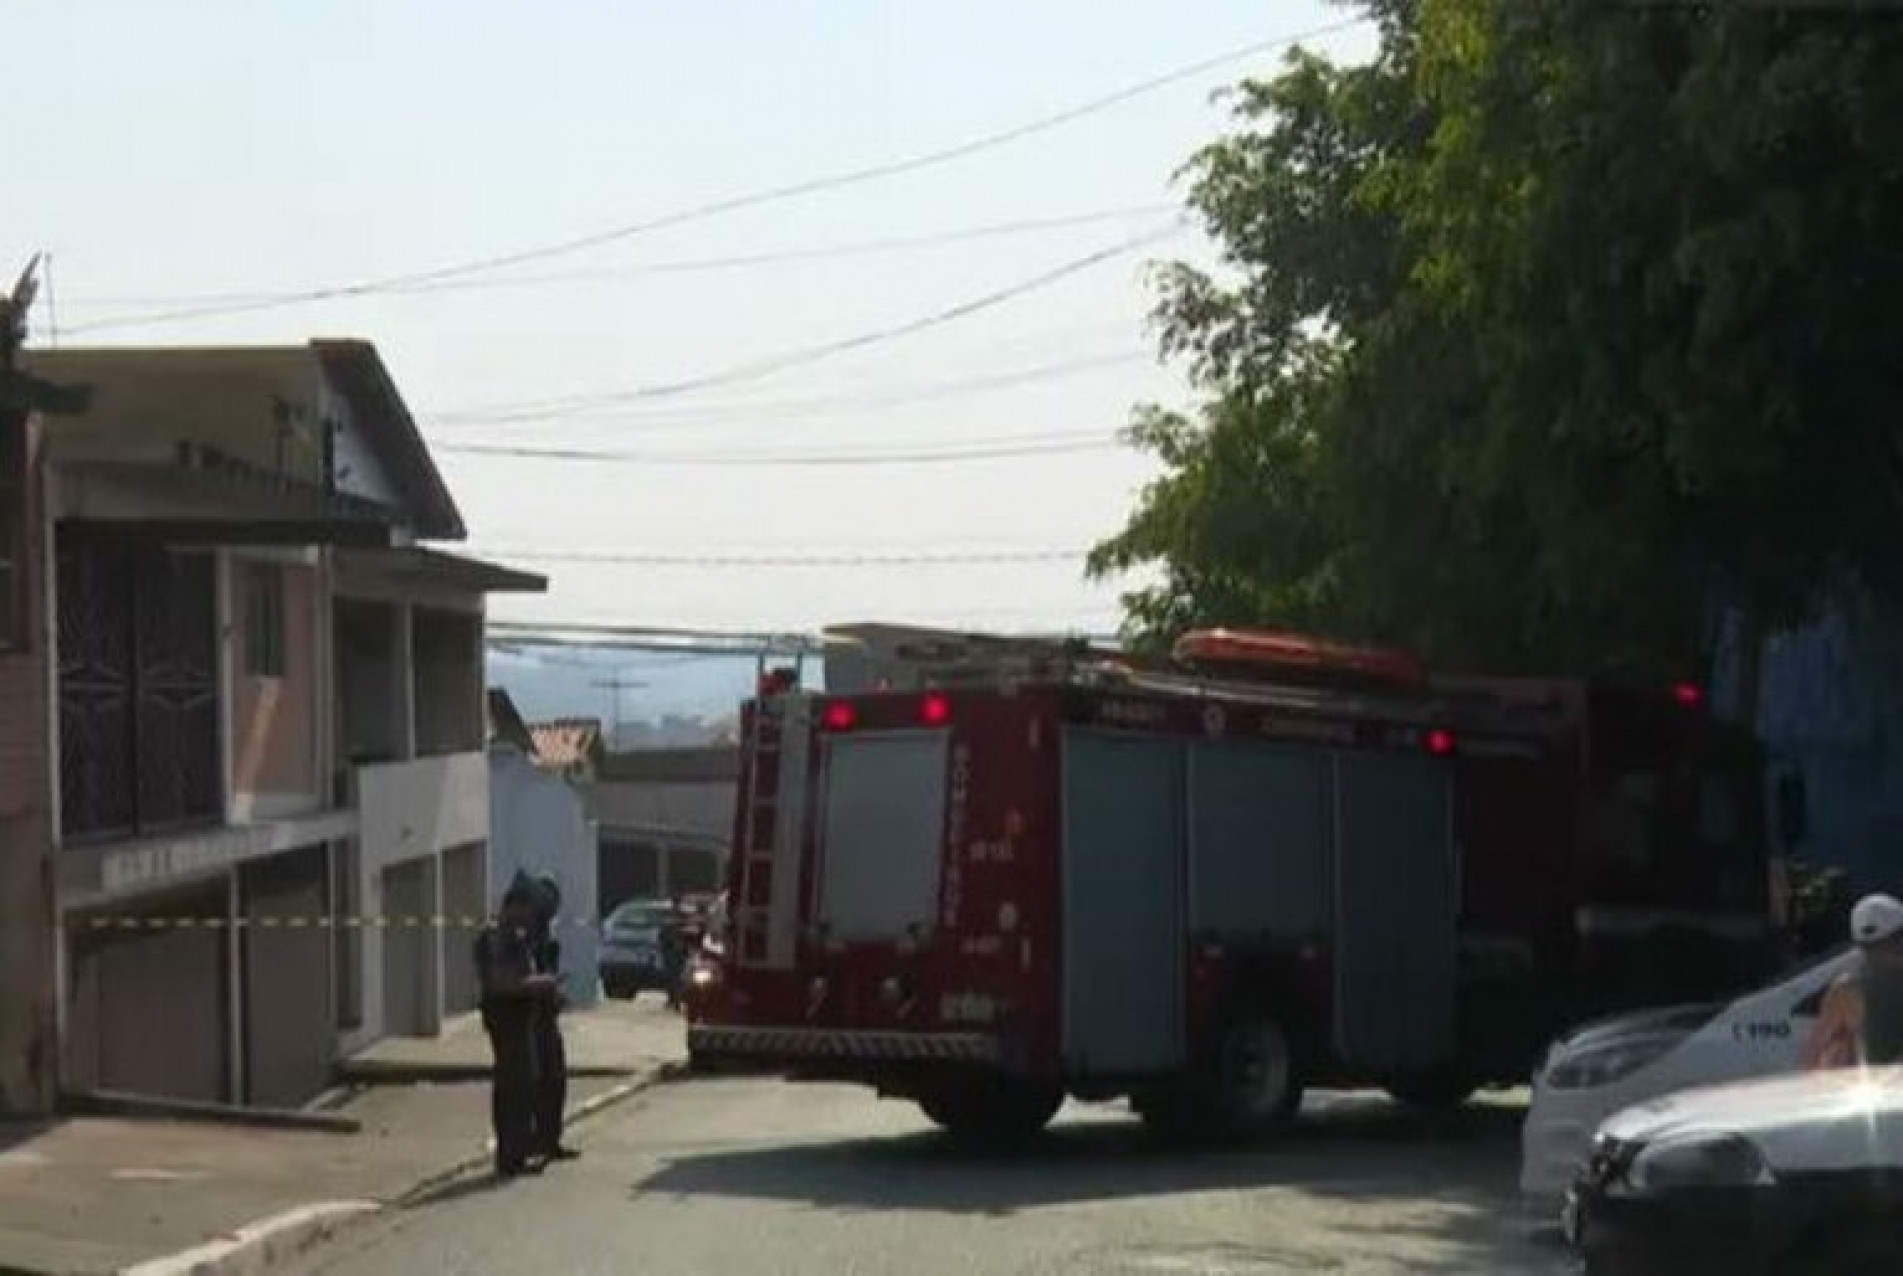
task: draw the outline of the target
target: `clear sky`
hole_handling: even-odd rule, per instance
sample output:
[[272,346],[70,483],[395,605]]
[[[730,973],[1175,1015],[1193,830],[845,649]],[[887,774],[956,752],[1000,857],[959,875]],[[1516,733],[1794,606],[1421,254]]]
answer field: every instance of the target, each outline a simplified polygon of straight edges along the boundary
[[[874,618],[1001,628],[1114,626],[1116,588],[1084,583],[1079,564],[764,567],[544,561],[509,551],[678,557],[835,556],[1079,550],[1117,527],[1148,470],[1144,459],[1114,448],[960,462],[740,467],[733,459],[937,454],[971,446],[1087,444],[1121,426],[1133,401],[1181,397],[1180,381],[1149,356],[1143,262],[1204,252],[1193,232],[1145,244],[980,312],[829,358],[790,360],[771,374],[656,394],[668,387],[943,312],[1172,225],[1173,170],[1225,120],[1211,92],[1278,59],[1268,53],[949,164],[673,226],[426,292],[364,296],[167,322],[122,322],[203,302],[392,276],[582,237],[728,197],[927,152],[1031,121],[1220,52],[1353,16],[1318,0],[733,0],[719,4],[576,0],[545,4],[423,0],[12,0],[5,21],[11,125],[0,197],[0,272],[48,249],[61,344],[264,343],[349,334],[376,341],[430,438],[473,531],[468,547],[550,573],[550,595],[496,601],[500,618],[748,629]],[[794,260],[744,259],[1087,215],[1060,227]],[[623,450],[639,461],[582,463],[441,451],[462,444]],[[1367,27],[1308,43],[1353,58],[1372,43]],[[556,412],[548,400],[624,392],[622,401]],[[478,418],[522,403],[535,408],[502,423]]]

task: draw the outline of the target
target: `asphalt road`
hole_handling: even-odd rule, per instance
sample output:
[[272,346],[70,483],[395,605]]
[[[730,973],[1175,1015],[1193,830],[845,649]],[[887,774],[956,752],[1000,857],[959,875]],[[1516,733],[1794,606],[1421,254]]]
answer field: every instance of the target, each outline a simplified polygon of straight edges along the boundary
[[724,1274],[733,1273],[1102,1273],[1258,1276],[1268,1273],[1560,1273],[1574,1270],[1555,1240],[1520,1215],[1512,1189],[1517,1108],[1483,1105],[1432,1120],[1409,1115],[1372,1096],[1313,1099],[1299,1127],[1269,1147],[1198,1153],[1159,1146],[1119,1106],[1069,1107],[1038,1151],[1002,1160],[950,1148],[910,1107],[857,1090],[730,1078],[666,1084],[584,1126],[577,1141],[586,1155],[533,1180],[465,1183],[307,1257],[297,1271],[342,1276],[402,1276],[419,1272]]

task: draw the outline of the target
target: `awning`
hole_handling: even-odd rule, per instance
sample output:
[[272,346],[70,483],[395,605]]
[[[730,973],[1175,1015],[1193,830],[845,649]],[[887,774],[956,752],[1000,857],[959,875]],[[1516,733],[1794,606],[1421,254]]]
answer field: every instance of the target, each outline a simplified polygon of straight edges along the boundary
[[417,545],[369,550],[341,549],[335,562],[341,577],[370,577],[385,582],[405,584],[431,584],[480,593],[541,593],[547,590],[548,578],[471,557],[455,555]]

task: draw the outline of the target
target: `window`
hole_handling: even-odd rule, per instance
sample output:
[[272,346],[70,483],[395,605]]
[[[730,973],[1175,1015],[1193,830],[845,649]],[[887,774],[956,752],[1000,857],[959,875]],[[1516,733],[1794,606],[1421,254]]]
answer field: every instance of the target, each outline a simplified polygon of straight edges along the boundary
[[19,418],[0,418],[0,651],[23,650],[28,646],[25,600],[26,482],[25,422]]
[[245,669],[250,676],[274,678],[283,677],[285,669],[285,589],[283,570],[275,564],[250,564],[246,569],[245,608]]

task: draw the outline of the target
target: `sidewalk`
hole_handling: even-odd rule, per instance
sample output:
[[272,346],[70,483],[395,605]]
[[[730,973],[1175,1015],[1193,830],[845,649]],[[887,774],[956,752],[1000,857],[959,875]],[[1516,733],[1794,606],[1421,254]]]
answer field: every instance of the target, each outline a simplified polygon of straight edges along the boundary
[[[438,1039],[384,1043],[368,1062],[371,1075],[404,1077],[403,1083],[362,1085],[326,1108],[361,1122],[361,1133],[261,1129],[216,1123],[80,1117],[31,1127],[0,1126],[0,1273],[106,1273],[203,1246],[238,1243],[235,1260],[180,1264],[182,1270],[235,1271],[258,1249],[239,1229],[319,1203],[353,1203],[362,1208],[384,1207],[487,1157],[488,1086],[474,1069],[487,1045],[474,1018],[453,1022]],[[603,1103],[650,1082],[684,1054],[683,1020],[652,1002],[634,1008],[615,1003],[573,1014],[564,1023],[571,1058],[570,1111]]]

